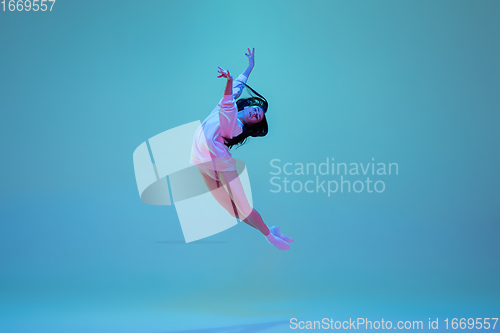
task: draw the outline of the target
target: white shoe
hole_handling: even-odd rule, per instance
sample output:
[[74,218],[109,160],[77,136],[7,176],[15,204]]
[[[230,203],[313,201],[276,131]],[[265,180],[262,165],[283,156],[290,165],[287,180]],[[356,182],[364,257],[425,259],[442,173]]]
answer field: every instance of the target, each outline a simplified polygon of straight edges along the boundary
[[289,244],[282,239],[278,237],[277,237],[270,232],[269,235],[265,236],[267,238],[268,242],[275,246],[277,248],[281,250],[288,250],[290,246]]
[[279,227],[275,226],[273,226],[273,227],[269,229],[271,233],[277,237],[278,237],[289,243],[292,243],[293,241],[294,240],[284,235],[279,231]]

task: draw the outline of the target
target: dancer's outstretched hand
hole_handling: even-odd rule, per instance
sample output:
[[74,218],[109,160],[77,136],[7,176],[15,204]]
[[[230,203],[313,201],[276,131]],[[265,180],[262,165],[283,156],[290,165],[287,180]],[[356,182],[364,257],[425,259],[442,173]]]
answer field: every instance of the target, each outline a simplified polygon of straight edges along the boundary
[[254,65],[254,60],[255,48],[252,49],[252,52],[249,47],[248,49],[248,53],[246,53],[244,54],[248,57],[249,61],[249,65],[253,67]]
[[230,71],[225,70],[220,67],[218,67],[218,73],[222,74],[216,77],[220,78],[223,77],[227,79],[231,79],[232,81],[232,78],[229,72]]

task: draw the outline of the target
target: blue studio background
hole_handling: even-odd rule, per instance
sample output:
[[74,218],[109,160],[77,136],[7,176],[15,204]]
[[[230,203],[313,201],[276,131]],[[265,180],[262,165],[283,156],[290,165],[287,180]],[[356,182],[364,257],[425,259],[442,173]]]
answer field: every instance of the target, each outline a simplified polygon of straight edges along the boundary
[[[438,319],[442,330],[445,318],[496,318],[500,317],[499,210],[499,152],[500,3],[493,1],[89,1],[56,1],[51,12],[0,12],[0,138],[2,143],[0,197],[0,332],[168,332],[186,330],[213,332],[290,332],[290,319],[307,320],[363,318],[374,320],[421,320]],[[148,206],[139,199],[132,160],[133,150],[150,137],[185,123],[204,119],[223,95],[224,81],[216,78],[218,66],[229,69],[235,77],[247,67],[246,48],[255,47],[255,68],[247,82],[269,100],[269,135],[253,139],[232,154],[247,163],[255,206],[268,225],[279,225],[284,233],[295,239],[289,251],[282,252],[269,245],[260,233],[243,223],[199,242],[185,244],[174,206]],[[374,177],[385,182],[383,193],[341,193],[273,192],[271,159],[280,159],[280,163],[322,163],[333,158],[336,163],[398,163],[398,174]],[[314,180],[314,176],[293,175],[290,180]],[[322,180],[338,179],[332,174]]]

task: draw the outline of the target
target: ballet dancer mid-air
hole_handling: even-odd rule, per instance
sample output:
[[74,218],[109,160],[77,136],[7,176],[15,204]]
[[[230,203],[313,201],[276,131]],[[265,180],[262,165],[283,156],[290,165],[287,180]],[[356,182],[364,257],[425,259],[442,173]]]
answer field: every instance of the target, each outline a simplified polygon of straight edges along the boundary
[[[229,151],[235,145],[239,146],[245,143],[249,136],[256,137],[265,136],[269,130],[265,115],[268,107],[268,101],[245,83],[254,67],[254,49],[248,49],[247,55],[249,62],[249,66],[235,81],[228,71],[218,67],[218,77],[227,79],[223,97],[215,108],[196,131],[194,136],[190,163],[197,166],[206,185],[218,203],[234,217],[243,221],[261,232],[271,244],[281,250],[288,250],[292,239],[282,234],[277,226],[269,228],[264,222],[260,214],[250,206],[237,173],[235,161]],[[251,92],[252,97],[238,99],[244,87],[248,88]]]

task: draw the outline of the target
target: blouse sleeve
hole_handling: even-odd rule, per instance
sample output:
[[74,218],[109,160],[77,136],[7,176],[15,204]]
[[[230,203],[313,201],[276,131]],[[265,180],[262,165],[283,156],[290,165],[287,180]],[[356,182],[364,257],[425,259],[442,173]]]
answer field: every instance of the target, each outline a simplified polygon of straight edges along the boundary
[[233,95],[224,95],[222,99],[219,103],[219,113],[220,131],[223,137],[228,138],[232,138],[232,134],[234,129],[237,124],[237,111]]
[[235,100],[240,97],[245,86],[244,83],[246,83],[248,78],[243,74],[240,74],[237,79],[233,81],[233,96]]
[[224,95],[222,99],[219,104],[219,112],[220,130],[223,137],[228,138],[232,138],[242,132],[241,128],[238,124],[237,117],[238,112],[235,104],[235,100],[240,96],[245,86],[243,83],[247,83],[246,82],[248,78],[244,74],[240,74],[237,79],[233,81],[232,95]]

